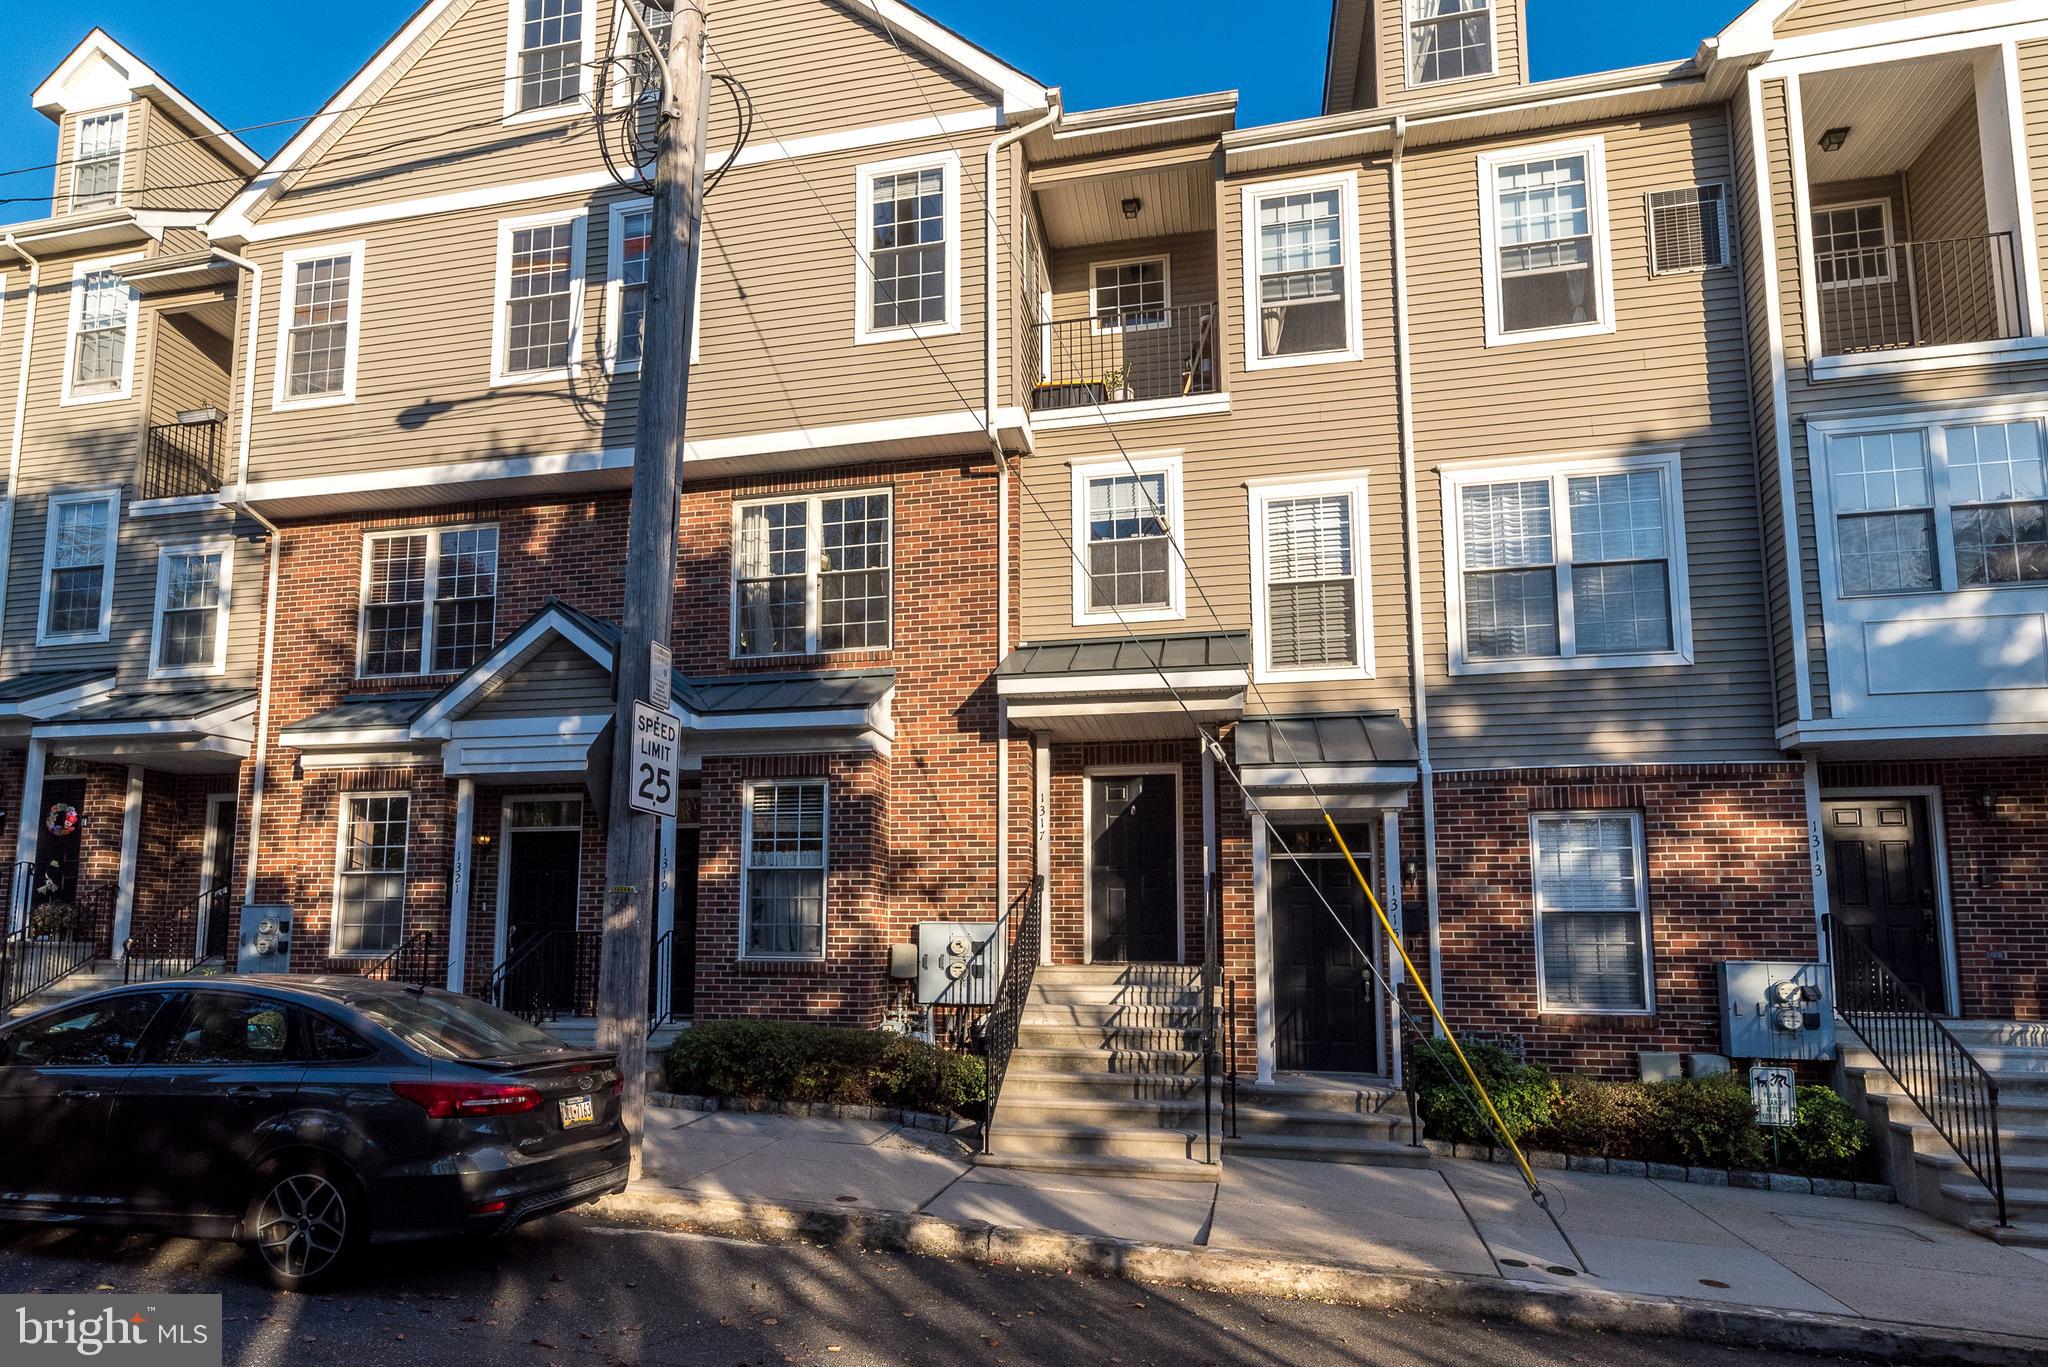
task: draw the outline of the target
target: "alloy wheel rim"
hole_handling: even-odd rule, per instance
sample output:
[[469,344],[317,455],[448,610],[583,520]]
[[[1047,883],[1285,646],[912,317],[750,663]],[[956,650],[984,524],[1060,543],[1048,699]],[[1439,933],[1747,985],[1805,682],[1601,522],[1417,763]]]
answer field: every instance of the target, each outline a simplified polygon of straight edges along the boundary
[[267,1263],[283,1275],[298,1278],[312,1277],[331,1265],[341,1252],[347,1237],[346,1204],[339,1190],[322,1176],[304,1172],[280,1181],[265,1197],[257,1213],[257,1244]]

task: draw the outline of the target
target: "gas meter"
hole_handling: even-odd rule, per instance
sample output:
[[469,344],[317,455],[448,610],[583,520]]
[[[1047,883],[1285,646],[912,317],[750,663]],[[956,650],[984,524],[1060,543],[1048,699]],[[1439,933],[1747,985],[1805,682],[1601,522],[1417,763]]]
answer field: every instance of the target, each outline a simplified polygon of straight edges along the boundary
[[287,905],[250,903],[242,906],[238,953],[236,967],[240,974],[290,972],[292,909]]
[[1828,967],[1820,964],[1764,961],[1725,961],[1720,964],[1724,1053],[1737,1058],[1791,1060],[1832,1058],[1834,1054],[1834,1020],[1828,992]]
[[968,1006],[992,1004],[1001,973],[1002,950],[998,944],[998,924],[994,922],[930,922],[917,925],[917,1000],[921,1005]]

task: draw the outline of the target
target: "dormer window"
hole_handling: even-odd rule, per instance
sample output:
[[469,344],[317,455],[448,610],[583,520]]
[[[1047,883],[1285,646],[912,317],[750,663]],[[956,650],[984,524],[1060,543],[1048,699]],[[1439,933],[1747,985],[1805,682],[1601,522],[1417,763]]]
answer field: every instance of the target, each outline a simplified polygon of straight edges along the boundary
[[1488,75],[1494,70],[1491,0],[1408,0],[1408,64],[1410,85],[1417,86]]
[[80,117],[77,123],[68,208],[74,212],[110,207],[118,204],[125,145],[126,112],[116,111]]
[[519,0],[512,6],[513,34],[511,114],[523,114],[577,104],[582,96],[584,71],[592,56],[585,0]]

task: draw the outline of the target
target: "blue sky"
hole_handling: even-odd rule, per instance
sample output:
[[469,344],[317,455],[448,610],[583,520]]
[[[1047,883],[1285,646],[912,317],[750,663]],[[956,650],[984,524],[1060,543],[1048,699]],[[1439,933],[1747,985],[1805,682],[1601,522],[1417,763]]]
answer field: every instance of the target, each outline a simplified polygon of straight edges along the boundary
[[[232,129],[310,114],[403,22],[418,0],[328,0],[324,3],[281,3],[277,0],[204,0],[205,22],[192,22],[193,9],[152,0],[15,0],[8,19],[11,40],[0,56],[0,170],[43,164],[54,155],[54,126],[27,106],[33,88],[93,24],[100,23]],[[1241,125],[1273,122],[1317,113],[1328,12],[1327,0],[1268,0],[1250,9],[1236,0],[925,0],[919,7],[1039,78],[1065,87],[1070,105],[1079,108],[1237,87],[1242,92]],[[1529,0],[1533,75],[1539,79],[1683,56],[1740,11],[1744,0]],[[49,193],[50,172],[0,177],[0,199]],[[272,152],[292,130],[281,126],[244,135],[260,153]],[[44,204],[0,202],[0,223],[41,216]]]

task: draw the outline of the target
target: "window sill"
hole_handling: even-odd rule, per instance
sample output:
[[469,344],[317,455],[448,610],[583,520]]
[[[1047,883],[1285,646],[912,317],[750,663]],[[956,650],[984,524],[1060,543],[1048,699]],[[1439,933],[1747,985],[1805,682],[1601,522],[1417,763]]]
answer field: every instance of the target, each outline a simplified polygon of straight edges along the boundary
[[169,516],[193,512],[202,512],[228,509],[219,494],[197,494],[131,502],[126,510],[131,517]]
[[[1273,371],[1315,366],[1354,363],[1363,361],[1363,347],[1348,347],[1341,351],[1316,352],[1293,356],[1261,357],[1248,355],[1241,368],[1243,372]],[[1346,302],[1350,306],[1348,296]]]
[[65,393],[60,397],[59,408],[79,407],[127,400],[132,397],[132,391],[125,387],[119,390],[85,394]]
[[274,399],[270,410],[274,413],[315,410],[354,405],[358,400],[353,392],[296,399]]
[[739,957],[734,962],[735,968],[744,975],[757,976],[788,976],[823,977],[830,971],[826,959],[784,959]]
[[1579,1020],[1606,1025],[1629,1023],[1652,1024],[1658,1019],[1654,1008],[1646,1009],[1597,1010],[1585,1008],[1539,1007],[1539,1014],[1547,1023],[1567,1025]]
[[1817,384],[1942,369],[1992,366],[2048,361],[2048,338],[2030,337],[1989,342],[1913,348],[1892,352],[1820,357],[1808,363],[1809,380]]
[[1253,683],[1262,686],[1276,686],[1344,681],[1364,681],[1376,677],[1371,666],[1348,665],[1285,671],[1259,670],[1254,674]]
[[1642,669],[1691,667],[1695,662],[1690,652],[1662,652],[1651,654],[1621,655],[1586,655],[1524,659],[1469,661],[1454,657],[1449,668],[1451,676],[1563,672],[1597,669]]
[[857,331],[854,339],[856,346],[907,342],[959,334],[963,330],[958,320],[936,324],[871,331]]
[[581,94],[574,99],[560,104],[545,106],[527,110],[508,109],[501,121],[504,126],[518,126],[570,120],[590,112],[590,104]]
[[1163,609],[1155,608],[1095,612],[1074,612],[1072,620],[1073,626],[1114,626],[1163,622],[1184,621],[1188,616],[1183,606]]
[[164,669],[153,668],[148,676],[151,681],[185,681],[224,677],[228,672],[224,664],[219,666]]
[[110,631],[102,631],[93,633],[51,636],[38,633],[36,643],[38,647],[64,647],[86,645],[107,644],[110,640]]
[[1497,332],[1489,322],[1486,337],[1486,347],[1493,348],[1572,340],[1612,335],[1617,332],[1617,324],[1611,320],[1604,323],[1577,324],[1568,326],[1512,332]]
[[546,371],[509,374],[492,373],[489,384],[492,389],[526,387],[545,384],[571,382],[580,377],[580,365]]

